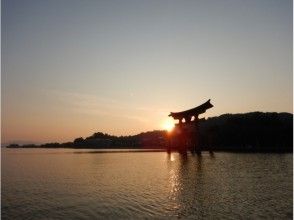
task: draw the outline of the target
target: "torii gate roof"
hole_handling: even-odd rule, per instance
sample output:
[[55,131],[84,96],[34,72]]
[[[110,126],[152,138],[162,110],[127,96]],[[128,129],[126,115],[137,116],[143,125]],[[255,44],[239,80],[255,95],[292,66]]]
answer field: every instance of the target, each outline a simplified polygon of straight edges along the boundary
[[179,112],[172,112],[168,115],[176,119],[180,119],[188,117],[197,116],[200,114],[205,113],[207,109],[212,108],[213,106],[210,102],[210,98],[209,100],[202,104],[196,107],[185,111]]

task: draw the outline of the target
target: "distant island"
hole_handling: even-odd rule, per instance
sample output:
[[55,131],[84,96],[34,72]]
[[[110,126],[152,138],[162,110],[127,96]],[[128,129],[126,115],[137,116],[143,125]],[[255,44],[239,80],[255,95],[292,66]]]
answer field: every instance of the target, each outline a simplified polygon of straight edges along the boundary
[[[242,114],[225,114],[215,117],[209,118],[200,122],[199,126],[200,144],[203,150],[243,152],[293,152],[293,114],[289,113],[275,113],[251,112]],[[125,148],[142,149],[165,149],[168,145],[168,139],[169,135],[167,131],[159,130],[154,130],[130,136],[115,136],[100,132],[95,133],[87,138],[78,137],[73,142],[59,143],[49,143],[37,145],[33,144],[20,145],[16,144],[10,144],[6,148],[66,148],[89,149],[121,149]]]

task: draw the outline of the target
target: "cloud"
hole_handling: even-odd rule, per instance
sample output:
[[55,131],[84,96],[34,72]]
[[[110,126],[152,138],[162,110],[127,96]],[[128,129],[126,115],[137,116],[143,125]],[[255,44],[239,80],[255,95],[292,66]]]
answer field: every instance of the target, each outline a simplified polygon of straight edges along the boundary
[[111,98],[103,97],[99,97],[95,95],[91,94],[70,92],[62,91],[51,91],[51,94],[58,98],[62,102],[69,106],[73,110],[78,112],[82,114],[106,116],[114,117],[119,118],[124,118],[137,121],[143,123],[147,123],[149,120],[141,115],[145,113],[142,111],[152,111],[152,109],[136,107],[135,106],[127,105],[122,101]]

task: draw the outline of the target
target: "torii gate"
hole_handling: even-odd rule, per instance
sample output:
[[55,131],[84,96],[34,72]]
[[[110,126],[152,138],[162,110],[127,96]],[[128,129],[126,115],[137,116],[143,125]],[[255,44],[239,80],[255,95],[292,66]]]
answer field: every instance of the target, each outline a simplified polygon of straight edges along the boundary
[[199,144],[199,134],[198,129],[200,120],[206,120],[204,119],[199,119],[198,116],[203,113],[205,113],[207,109],[211,108],[214,106],[210,103],[210,99],[202,104],[194,108],[185,111],[179,112],[172,112],[168,115],[179,121],[179,123],[175,124],[175,127],[171,133],[169,143],[168,150],[177,150],[181,152],[186,152],[189,150],[192,152],[202,153]]

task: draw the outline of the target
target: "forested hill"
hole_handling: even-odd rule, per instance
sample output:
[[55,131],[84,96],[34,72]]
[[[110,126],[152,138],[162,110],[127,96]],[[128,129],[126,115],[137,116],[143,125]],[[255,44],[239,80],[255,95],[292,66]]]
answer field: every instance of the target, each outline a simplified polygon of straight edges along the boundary
[[273,113],[251,112],[252,113],[238,114],[226,114],[216,117],[209,118],[200,124],[201,144],[204,148],[210,147],[214,150],[237,151],[262,151],[293,152],[293,114],[287,113]]
[[[200,144],[204,150],[225,151],[238,151],[261,152],[293,152],[293,114],[287,113],[272,113],[252,112],[241,114],[226,114],[210,118],[200,122]],[[16,144],[12,144],[7,147],[18,147],[29,148],[33,147],[46,148],[102,148],[166,148],[168,141],[168,135],[166,131],[154,131],[146,132],[131,136],[115,136],[98,132],[86,138],[76,138],[73,142],[61,143],[50,143],[39,145],[24,145],[20,146]]]

